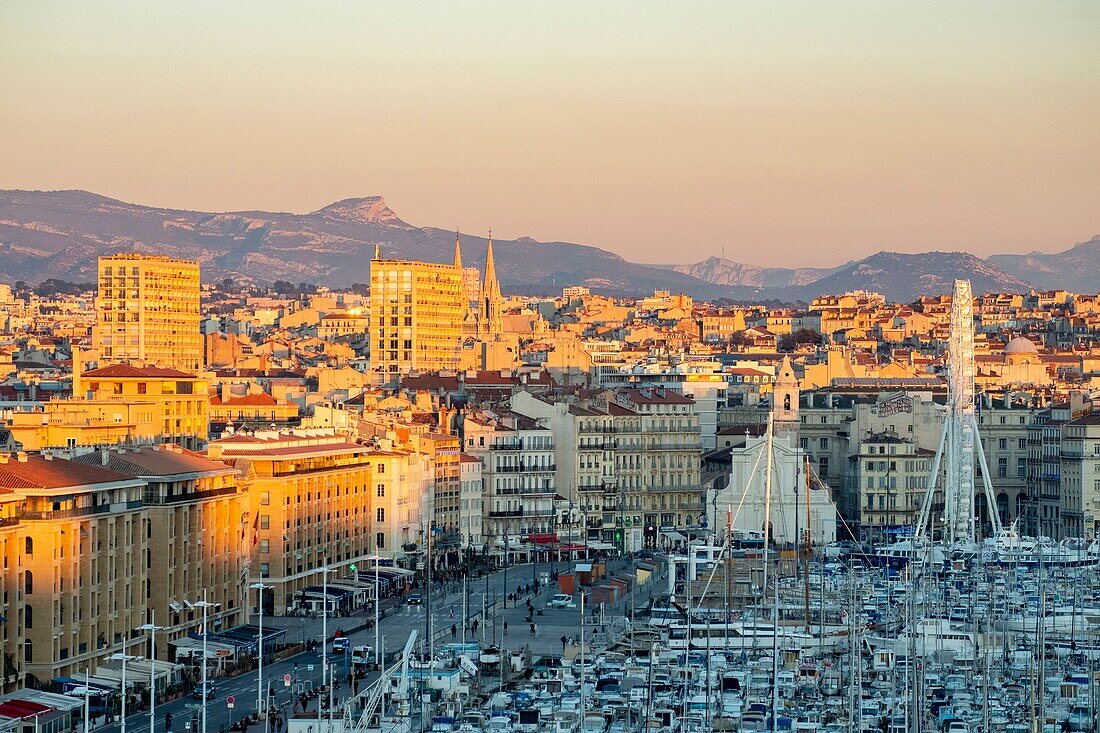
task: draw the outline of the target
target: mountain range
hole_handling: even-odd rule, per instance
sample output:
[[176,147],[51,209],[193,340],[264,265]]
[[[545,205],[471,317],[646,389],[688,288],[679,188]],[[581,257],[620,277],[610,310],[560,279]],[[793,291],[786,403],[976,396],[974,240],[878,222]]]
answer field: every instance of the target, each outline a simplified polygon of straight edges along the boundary
[[[278,279],[339,287],[369,282],[369,263],[377,244],[385,257],[447,262],[453,257],[454,232],[406,223],[379,196],[344,199],[307,214],[257,211],[201,212],[136,205],[83,191],[34,191],[0,190],[0,282],[37,281],[52,278],[82,282],[94,281],[97,256],[120,251],[136,251],[200,260],[205,280],[231,278],[269,284]],[[506,292],[548,295],[572,285],[587,285],[594,292],[619,296],[639,296],[661,288],[706,299],[807,301],[816,295],[862,289],[878,291],[892,300],[910,301],[922,294],[949,293],[953,278],[970,277],[975,292],[995,291],[1024,292],[1033,287],[1066,287],[1084,292],[1100,290],[1095,273],[1100,271],[1100,236],[1058,254],[998,255],[986,260],[961,252],[906,254],[883,252],[833,268],[762,268],[713,257],[692,265],[672,267],[634,263],[597,247],[565,242],[544,242],[525,237],[493,241],[497,271]],[[483,267],[487,239],[461,233],[463,260],[467,266]]]

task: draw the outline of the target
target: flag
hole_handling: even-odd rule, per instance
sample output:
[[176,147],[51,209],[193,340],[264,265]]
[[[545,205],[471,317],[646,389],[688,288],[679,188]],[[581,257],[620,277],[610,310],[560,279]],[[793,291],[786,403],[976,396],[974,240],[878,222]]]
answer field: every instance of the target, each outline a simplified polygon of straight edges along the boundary
[[258,543],[259,517],[259,513],[257,511],[253,524],[253,544],[255,547]]

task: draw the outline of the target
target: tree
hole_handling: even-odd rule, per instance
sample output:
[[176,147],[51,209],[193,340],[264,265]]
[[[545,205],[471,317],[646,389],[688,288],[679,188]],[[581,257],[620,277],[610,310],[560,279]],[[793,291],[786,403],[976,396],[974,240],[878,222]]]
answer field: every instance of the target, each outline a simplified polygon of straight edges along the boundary
[[777,340],[777,349],[781,352],[789,352],[794,350],[796,346],[796,342],[794,334],[781,334]]
[[793,333],[794,342],[797,344],[810,344],[819,345],[823,343],[823,335],[814,329],[801,328]]

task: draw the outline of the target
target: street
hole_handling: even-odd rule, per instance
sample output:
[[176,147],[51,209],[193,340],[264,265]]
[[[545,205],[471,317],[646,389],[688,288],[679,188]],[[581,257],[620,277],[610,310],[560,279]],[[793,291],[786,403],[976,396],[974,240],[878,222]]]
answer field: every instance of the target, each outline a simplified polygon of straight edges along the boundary
[[[480,620],[476,640],[484,644],[497,643],[506,648],[521,649],[527,645],[534,655],[562,653],[561,637],[576,638],[580,627],[579,609],[546,609],[546,603],[558,589],[552,584],[542,588],[537,597],[532,594],[522,595],[505,610],[500,605],[504,598],[525,584],[531,585],[538,572],[563,571],[572,566],[566,562],[515,565],[488,576],[488,595],[485,577],[468,579],[467,618]],[[232,723],[257,709],[257,671],[231,678],[216,678],[214,691],[207,701],[207,732],[227,730]],[[297,682],[307,690],[322,684],[320,650],[263,665],[264,678],[277,703],[289,715]],[[410,606],[393,599],[383,599],[384,616],[377,632],[385,656],[402,650],[414,628],[418,633],[417,652],[424,636],[428,605]],[[463,640],[463,594],[461,581],[441,589],[437,584],[431,594],[431,622],[436,644],[452,641],[451,628],[455,626],[454,642]],[[172,713],[172,731],[202,732],[190,730],[190,721],[201,710],[201,701],[186,697],[156,706],[154,731],[163,733],[166,713]],[[265,628],[287,628],[287,642],[320,638],[322,621],[318,618],[266,618]],[[329,618],[327,628],[330,639],[337,629],[352,629],[373,620],[373,614]],[[340,685],[334,694],[339,701],[352,693],[347,683],[350,653],[332,661]],[[148,733],[150,726],[148,711],[127,716],[125,733]],[[352,647],[365,644],[375,648],[376,630],[361,629],[349,634]],[[538,629],[533,635],[526,620],[525,600],[530,599],[535,609],[543,609],[543,615],[533,617]],[[624,560],[611,562],[609,572],[621,572],[630,565]],[[122,730],[118,721],[95,729],[109,733]],[[360,685],[360,690],[372,683],[378,675],[372,671]],[[227,708],[228,696],[235,697],[234,708]],[[285,686],[283,675],[291,675],[291,686]],[[481,618],[483,608],[490,609],[487,621]],[[473,632],[466,630],[465,639],[474,640]],[[428,592],[420,588],[426,605]],[[316,712],[316,701],[308,707]]]

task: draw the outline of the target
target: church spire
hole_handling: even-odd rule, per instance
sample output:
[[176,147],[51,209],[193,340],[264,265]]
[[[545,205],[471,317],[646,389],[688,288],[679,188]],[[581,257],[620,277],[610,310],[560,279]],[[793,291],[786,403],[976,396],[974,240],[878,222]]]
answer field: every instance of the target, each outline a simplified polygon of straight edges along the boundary
[[459,233],[456,228],[455,237],[454,262],[454,267],[461,273],[463,269],[460,248]]
[[381,247],[380,243],[376,243],[373,259],[376,260],[381,260],[382,258]]
[[491,228],[489,234],[482,294],[481,329],[485,335],[495,335],[502,333],[502,296],[496,274],[492,242]]

